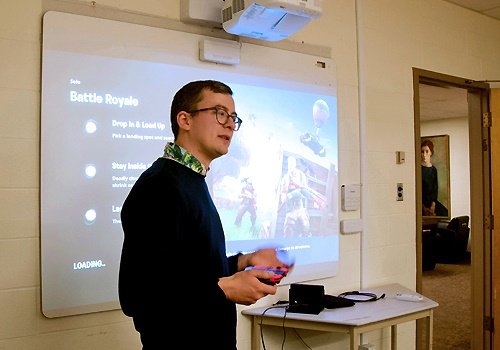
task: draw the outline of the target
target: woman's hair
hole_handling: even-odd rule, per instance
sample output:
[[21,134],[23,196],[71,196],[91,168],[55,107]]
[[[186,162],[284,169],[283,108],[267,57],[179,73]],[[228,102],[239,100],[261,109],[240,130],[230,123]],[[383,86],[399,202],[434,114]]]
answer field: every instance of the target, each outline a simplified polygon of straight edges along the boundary
[[217,93],[233,95],[233,92],[229,86],[221,82],[213,80],[201,80],[199,81],[194,81],[186,84],[175,94],[171,106],[171,112],[170,116],[171,120],[171,128],[175,139],[176,139],[179,131],[179,126],[177,122],[177,114],[182,111],[188,112],[197,109],[197,103],[201,101],[203,97],[203,91],[208,90]]
[[433,142],[427,139],[421,142],[421,148],[424,148],[422,147],[427,146],[429,149],[431,153],[432,156],[434,153],[434,147]]

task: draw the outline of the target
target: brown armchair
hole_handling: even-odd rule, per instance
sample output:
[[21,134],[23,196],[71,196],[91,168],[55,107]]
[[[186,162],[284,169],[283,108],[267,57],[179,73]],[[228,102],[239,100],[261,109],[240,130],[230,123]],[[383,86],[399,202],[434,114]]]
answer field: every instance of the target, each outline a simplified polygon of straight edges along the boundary
[[470,232],[469,223],[469,216],[459,216],[448,221],[444,220],[437,223],[433,229],[434,233],[434,238],[435,250],[434,248],[435,258],[437,263],[457,263],[465,261],[467,257],[467,250]]

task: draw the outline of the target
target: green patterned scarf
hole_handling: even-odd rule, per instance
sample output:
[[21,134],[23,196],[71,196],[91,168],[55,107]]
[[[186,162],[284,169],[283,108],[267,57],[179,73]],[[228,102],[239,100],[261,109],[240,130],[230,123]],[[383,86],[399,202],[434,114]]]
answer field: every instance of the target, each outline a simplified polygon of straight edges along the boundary
[[176,144],[172,142],[168,142],[164,149],[164,153],[163,158],[170,159],[176,161],[181,164],[182,164],[196,172],[204,176],[206,176],[208,170],[203,165],[196,157],[183,148]]

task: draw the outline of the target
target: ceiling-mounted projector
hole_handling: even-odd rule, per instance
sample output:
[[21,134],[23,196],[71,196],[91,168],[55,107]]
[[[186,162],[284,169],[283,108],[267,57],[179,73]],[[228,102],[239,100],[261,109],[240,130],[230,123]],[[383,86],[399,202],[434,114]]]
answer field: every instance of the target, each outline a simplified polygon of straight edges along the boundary
[[322,14],[321,0],[262,0],[258,1],[244,0],[226,0],[222,10],[222,25],[224,30],[229,33],[268,41],[278,41],[284,39],[300,30],[313,19],[317,18]]

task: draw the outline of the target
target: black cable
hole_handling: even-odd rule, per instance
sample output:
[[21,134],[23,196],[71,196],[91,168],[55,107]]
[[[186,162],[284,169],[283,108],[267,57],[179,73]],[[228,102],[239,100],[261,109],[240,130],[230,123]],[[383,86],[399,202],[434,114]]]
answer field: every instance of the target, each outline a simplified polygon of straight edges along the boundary
[[[282,344],[282,350],[284,349],[285,340],[286,336],[286,332],[285,321],[287,313],[288,307],[290,305],[287,305],[284,312],[283,321],[282,328],[283,326],[284,338]],[[302,339],[302,338],[298,332],[297,329],[293,328],[292,328],[294,332],[304,346],[311,350],[313,349]]]
[[374,293],[368,292],[350,291],[348,292],[344,292],[338,295],[338,297],[340,297],[351,300],[355,302],[370,302],[375,301],[381,299],[385,297],[385,293],[384,293],[379,296],[378,296]]
[[261,339],[263,350],[266,350],[265,341],[264,343],[263,326],[263,317],[267,311],[271,310],[269,309],[281,308],[285,308],[285,312],[283,318],[283,327],[285,330],[284,326],[284,322],[286,315],[286,309],[288,306],[287,304],[283,304],[281,305],[274,305],[267,308],[262,312],[261,316],[260,325],[260,329]]
[[[285,323],[288,307],[289,306],[288,302],[280,301],[275,304],[274,305],[267,308],[263,311],[261,315],[260,326],[261,341],[263,350],[266,350],[266,348],[264,340],[263,327],[263,317],[268,310],[276,308],[284,308],[284,314],[282,320],[283,335],[283,339],[281,349],[283,350],[284,348],[285,343],[286,339],[286,330]],[[312,350],[312,348],[305,342],[297,331],[298,330],[294,329],[295,332],[300,341],[309,349]]]
[[312,349],[303,339],[299,333],[297,329],[293,328],[294,332],[299,339],[306,348],[307,346],[307,349],[312,350]]

